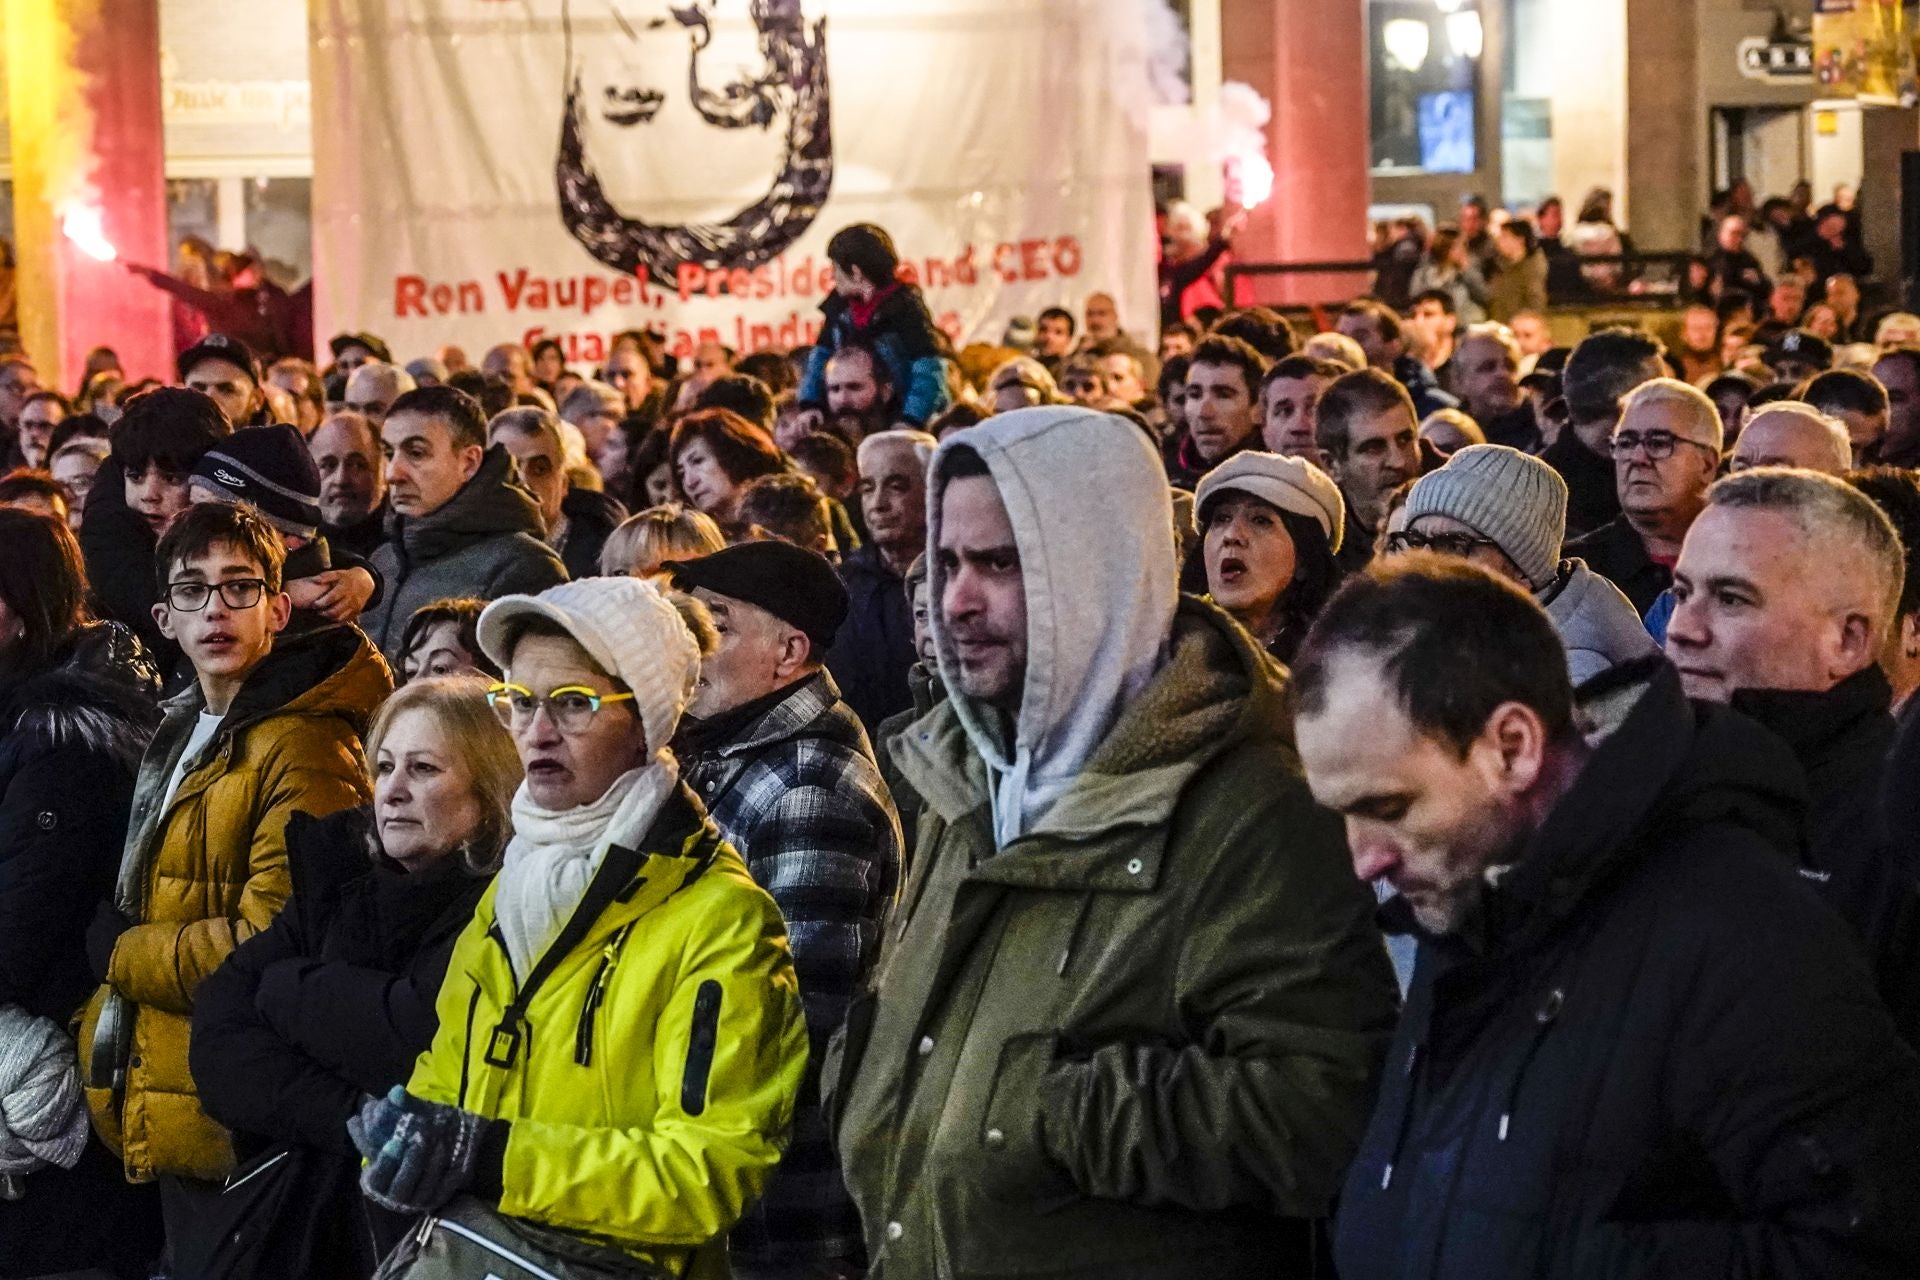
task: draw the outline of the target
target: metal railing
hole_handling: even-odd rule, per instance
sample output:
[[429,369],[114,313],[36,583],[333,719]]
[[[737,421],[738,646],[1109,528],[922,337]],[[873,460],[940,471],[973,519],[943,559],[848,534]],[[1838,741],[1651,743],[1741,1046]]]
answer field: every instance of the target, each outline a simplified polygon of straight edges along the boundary
[[[1698,256],[1681,250],[1581,256],[1549,279],[1549,309],[1634,308],[1671,308],[1680,301],[1688,263]],[[1361,288],[1302,298],[1281,304],[1282,308],[1329,305],[1369,291],[1377,265],[1371,260],[1291,263],[1230,261],[1224,272],[1224,295],[1229,307],[1248,305],[1241,297],[1240,280],[1324,276],[1365,276],[1368,282]]]

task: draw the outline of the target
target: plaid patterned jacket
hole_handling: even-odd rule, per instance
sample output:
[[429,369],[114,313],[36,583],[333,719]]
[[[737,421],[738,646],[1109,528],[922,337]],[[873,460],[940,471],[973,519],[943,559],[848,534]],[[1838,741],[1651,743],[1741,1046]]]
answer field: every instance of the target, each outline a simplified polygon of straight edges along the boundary
[[755,879],[774,897],[786,920],[813,1050],[787,1153],[766,1193],[734,1231],[734,1259],[746,1264],[779,1265],[858,1257],[863,1250],[859,1218],[846,1191],[820,1106],[818,1067],[860,981],[874,962],[884,917],[897,895],[902,858],[900,824],[866,733],[826,671],[805,680],[728,744],[682,757],[683,777],[704,802],[727,840],[740,851]]

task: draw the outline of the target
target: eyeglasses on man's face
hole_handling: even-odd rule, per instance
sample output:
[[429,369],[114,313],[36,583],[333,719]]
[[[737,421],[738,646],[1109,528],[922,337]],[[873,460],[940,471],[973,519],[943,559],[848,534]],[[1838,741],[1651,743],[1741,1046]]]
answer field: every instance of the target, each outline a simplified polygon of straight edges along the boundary
[[1493,547],[1497,545],[1493,540],[1467,533],[1454,533],[1424,534],[1401,531],[1389,535],[1386,545],[1388,553],[1397,554],[1419,550],[1429,550],[1442,554],[1465,558],[1479,547]]
[[571,735],[585,731],[603,706],[612,703],[634,700],[632,692],[604,694],[587,686],[574,685],[557,687],[542,696],[523,686],[507,682],[498,682],[487,690],[487,701],[502,725],[512,731],[520,731],[528,727],[541,709],[545,708],[554,725],[561,733]]
[[1610,444],[1611,453],[1617,459],[1625,459],[1642,449],[1650,460],[1661,461],[1671,457],[1679,444],[1685,444],[1717,453],[1711,445],[1677,436],[1670,432],[1657,430],[1645,432],[1623,430],[1614,432]]
[[217,590],[226,608],[234,610],[250,609],[258,605],[266,592],[267,584],[262,578],[237,578],[214,583],[183,581],[170,583],[167,588],[167,602],[174,611],[192,613],[204,610],[213,593]]

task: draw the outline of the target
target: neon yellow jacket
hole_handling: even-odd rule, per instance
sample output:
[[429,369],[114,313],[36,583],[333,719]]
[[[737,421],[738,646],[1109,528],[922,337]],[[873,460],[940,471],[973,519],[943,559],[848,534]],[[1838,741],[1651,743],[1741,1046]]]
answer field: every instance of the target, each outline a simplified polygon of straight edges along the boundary
[[647,1262],[693,1277],[726,1277],[725,1235],[760,1191],[781,1157],[809,1052],[798,989],[781,915],[685,789],[678,788],[642,844],[650,853],[611,849],[574,916],[525,981],[546,973],[517,1021],[507,1017],[521,990],[495,919],[491,887],[458,942],[437,1001],[439,1028],[433,1045],[417,1062],[408,1088],[415,1096],[510,1121],[499,1210],[506,1215],[613,1244]]

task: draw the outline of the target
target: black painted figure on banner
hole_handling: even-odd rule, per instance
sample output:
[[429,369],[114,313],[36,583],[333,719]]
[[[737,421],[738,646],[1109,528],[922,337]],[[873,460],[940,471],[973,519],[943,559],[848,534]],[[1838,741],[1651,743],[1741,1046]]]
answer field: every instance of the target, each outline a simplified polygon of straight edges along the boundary
[[829,193],[833,172],[824,18],[808,27],[797,0],[612,0],[564,1],[567,54],[566,96],[556,174],[561,215],[569,230],[596,259],[623,273],[645,267],[655,279],[671,281],[681,263],[731,268],[760,266],[784,250],[809,228]]

